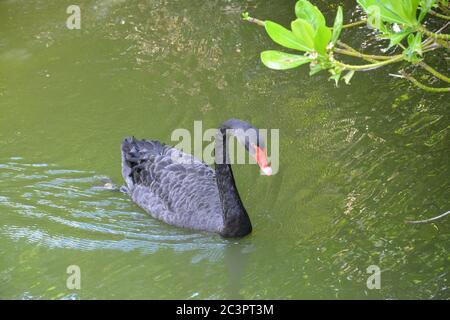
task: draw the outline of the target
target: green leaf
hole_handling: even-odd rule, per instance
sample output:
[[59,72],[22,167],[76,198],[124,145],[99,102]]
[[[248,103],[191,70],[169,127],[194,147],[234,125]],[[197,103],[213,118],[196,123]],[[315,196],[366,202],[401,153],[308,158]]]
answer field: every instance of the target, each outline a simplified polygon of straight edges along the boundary
[[385,23],[381,23],[378,27],[378,29],[382,34],[384,36],[389,35],[391,32],[390,28],[388,28],[388,27]]
[[320,26],[325,26],[326,24],[325,18],[322,13],[317,7],[313,5],[307,0],[299,0],[296,4],[295,9],[295,13],[297,17],[298,18],[303,19],[307,21],[313,26],[315,31]]
[[410,26],[417,24],[417,11],[420,0],[377,0],[380,2],[385,3],[386,8],[390,9],[395,12],[405,21],[407,21]]
[[405,37],[409,35],[412,31],[409,27],[408,29],[406,29],[396,33],[389,33],[387,37],[390,41],[389,48],[399,44]]
[[297,39],[307,50],[303,50],[305,51],[309,51],[310,52],[314,50],[314,46],[315,42],[314,43],[315,33],[313,27],[309,22],[303,19],[297,19],[291,23],[291,28],[293,33]]
[[266,31],[272,40],[278,44],[283,46],[287,48],[294,49],[301,51],[310,51],[310,48],[304,45],[291,31],[276,23],[271,21],[265,21],[265,27]]
[[312,58],[306,56],[290,54],[274,50],[270,50],[261,52],[261,60],[265,66],[271,69],[278,70],[284,70],[294,68],[312,61]]
[[350,82],[355,72],[354,70],[350,70],[347,74],[346,72],[346,75],[342,77],[347,85],[351,83]]
[[379,24],[383,21],[391,23],[396,23],[411,26],[417,25],[416,11],[420,0],[357,0],[357,1],[368,15],[374,27],[378,28]]
[[341,77],[342,71],[343,70],[337,69],[329,69],[329,71],[332,75],[329,78],[329,80],[334,80],[335,82],[336,87],[338,87],[339,81]]
[[420,10],[419,19],[418,17],[419,22],[423,21],[423,20],[430,10],[435,6],[436,2],[436,0],[420,0]]
[[413,50],[421,55],[422,53],[422,35],[419,31],[414,37],[411,33],[408,37],[408,43],[409,47],[413,49]]
[[414,34],[410,34],[407,39],[408,43],[408,47],[404,50],[403,54],[405,55],[405,59],[410,62],[415,63],[416,63],[422,60],[419,56],[422,56],[422,35],[421,33],[417,33],[414,37]]
[[[376,0],[357,0],[358,3],[369,16],[370,17],[374,18],[369,20],[378,22],[382,22],[377,20],[381,19],[388,22],[395,23],[404,23],[398,15],[384,8],[383,4]],[[375,24],[374,27],[378,27]]]
[[311,63],[310,66],[310,71],[309,75],[311,76],[319,72],[323,69],[321,65],[317,63]]
[[317,28],[316,34],[314,40],[314,45],[315,49],[319,54],[324,55],[326,54],[328,44],[330,41],[332,34],[331,29],[325,26],[319,26],[318,30]]
[[343,7],[339,6],[337,12],[334,23],[333,28],[332,37],[331,41],[333,44],[337,44],[336,43],[339,38],[342,29],[343,23],[343,13],[342,8]]

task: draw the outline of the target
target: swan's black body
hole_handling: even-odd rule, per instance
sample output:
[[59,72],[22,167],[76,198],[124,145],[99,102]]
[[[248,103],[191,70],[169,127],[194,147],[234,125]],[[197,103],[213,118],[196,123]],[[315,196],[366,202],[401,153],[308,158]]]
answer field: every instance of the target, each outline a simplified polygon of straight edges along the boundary
[[228,141],[227,130],[252,128],[249,124],[240,120],[231,119],[227,121],[219,128],[217,138],[224,141],[223,154],[216,154],[216,165],[215,170],[192,156],[157,141],[139,140],[132,138],[126,138],[122,144],[122,174],[127,184],[129,193],[133,201],[154,217],[164,221],[169,224],[181,227],[218,233],[225,237],[241,237],[249,234],[252,230],[251,222],[238,193],[227,153],[228,147]]

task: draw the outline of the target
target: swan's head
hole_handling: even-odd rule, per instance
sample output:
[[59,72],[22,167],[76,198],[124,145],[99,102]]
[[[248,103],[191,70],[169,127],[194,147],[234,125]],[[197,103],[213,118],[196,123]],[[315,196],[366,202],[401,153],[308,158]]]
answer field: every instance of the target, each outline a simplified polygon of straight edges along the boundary
[[267,153],[264,135],[260,131],[259,129],[246,122],[242,120],[236,119],[230,119],[223,123],[221,128],[225,129],[228,135],[235,136],[239,143],[244,146],[247,151],[256,161],[264,175],[272,175],[272,169],[269,164],[267,157]]

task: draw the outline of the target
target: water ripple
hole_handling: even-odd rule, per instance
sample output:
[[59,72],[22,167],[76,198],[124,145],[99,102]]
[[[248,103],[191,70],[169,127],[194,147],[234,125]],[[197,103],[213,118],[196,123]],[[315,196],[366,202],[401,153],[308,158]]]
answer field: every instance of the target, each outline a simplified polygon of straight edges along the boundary
[[61,248],[81,250],[94,250],[103,249],[127,251],[138,250],[144,253],[151,253],[163,248],[170,248],[177,251],[194,250],[203,251],[196,257],[196,262],[204,258],[217,259],[219,253],[226,242],[217,236],[178,229],[164,224],[150,217],[134,205],[127,196],[116,191],[103,190],[97,186],[105,177],[94,172],[60,168],[53,164],[33,164],[19,158],[0,160],[0,177],[9,171],[21,172],[0,181],[0,189],[4,191],[0,197],[0,209],[8,216],[7,223],[0,227],[0,233],[15,241],[25,241],[50,248]]

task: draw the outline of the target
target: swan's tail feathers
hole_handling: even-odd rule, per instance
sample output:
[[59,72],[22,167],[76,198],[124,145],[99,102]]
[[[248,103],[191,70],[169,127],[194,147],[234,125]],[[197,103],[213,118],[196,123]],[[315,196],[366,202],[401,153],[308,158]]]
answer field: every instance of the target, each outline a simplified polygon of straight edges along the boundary
[[137,168],[142,168],[145,164],[152,156],[156,156],[162,154],[164,146],[165,145],[157,141],[145,140],[138,140],[133,137],[129,137],[124,139],[121,146],[122,162],[122,175],[130,191],[136,183],[135,174],[133,174]]

